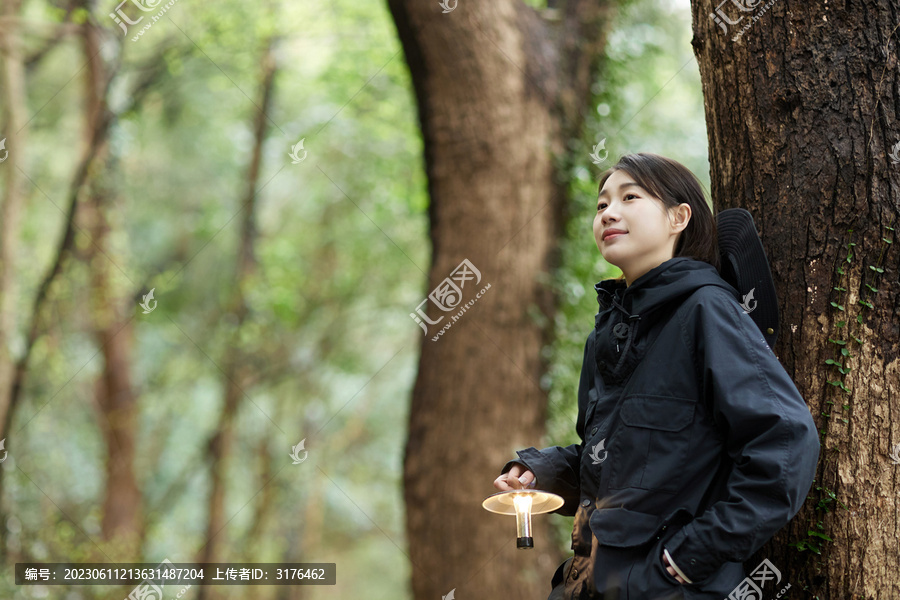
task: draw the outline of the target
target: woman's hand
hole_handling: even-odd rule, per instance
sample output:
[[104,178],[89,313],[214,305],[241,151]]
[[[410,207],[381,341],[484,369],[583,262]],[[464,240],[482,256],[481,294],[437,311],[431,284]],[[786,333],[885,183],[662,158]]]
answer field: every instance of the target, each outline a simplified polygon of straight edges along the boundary
[[515,463],[508,472],[501,475],[493,482],[494,487],[501,491],[509,491],[515,489],[522,489],[528,487],[534,487],[530,485],[535,481],[535,475],[522,464]]
[[677,574],[675,570],[671,565],[668,559],[663,552],[662,557],[663,563],[666,567],[667,572],[681,584],[686,584],[686,582],[681,576]]

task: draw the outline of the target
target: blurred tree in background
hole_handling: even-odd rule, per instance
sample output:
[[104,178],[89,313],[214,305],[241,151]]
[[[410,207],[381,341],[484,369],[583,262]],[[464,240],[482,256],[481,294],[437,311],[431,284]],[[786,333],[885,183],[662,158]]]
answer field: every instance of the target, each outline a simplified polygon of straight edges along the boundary
[[[9,155],[0,166],[0,436],[9,454],[0,467],[0,597],[89,599],[127,596],[129,589],[95,586],[15,587],[11,571],[15,562],[189,561],[213,555],[220,561],[336,562],[337,587],[204,587],[209,598],[409,597],[411,565],[405,534],[401,480],[409,401],[423,333],[409,315],[430,290],[428,196],[412,83],[387,6],[343,0],[296,3],[179,0],[133,42],[155,13],[120,5],[132,22],[126,34],[111,16],[115,2],[4,0],[0,17],[0,136]],[[653,151],[681,160],[707,182],[706,140],[697,67],[690,50],[690,8],[664,0],[636,0],[621,7],[610,29],[603,71],[594,74],[585,128],[570,140],[560,169],[571,200],[560,245],[562,264],[550,283],[560,299],[552,341],[541,354],[550,367],[540,384],[552,400],[546,444],[571,443],[581,350],[595,311],[592,284],[609,275],[589,234],[598,174],[611,163],[591,164],[591,147],[605,137],[610,159],[625,151]],[[571,520],[553,515],[559,556],[567,551]],[[289,454],[302,440],[308,456],[298,465]],[[508,560],[501,552],[489,567],[502,570]],[[201,598],[197,586],[181,597]],[[527,8],[547,10],[535,0]]]

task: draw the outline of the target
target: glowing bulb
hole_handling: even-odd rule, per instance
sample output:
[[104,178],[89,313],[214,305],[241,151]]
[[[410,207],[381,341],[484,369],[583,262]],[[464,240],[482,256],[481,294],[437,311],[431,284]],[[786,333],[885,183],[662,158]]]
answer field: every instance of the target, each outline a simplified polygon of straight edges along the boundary
[[516,512],[517,526],[517,548],[533,548],[533,539],[531,531],[531,519],[532,495],[527,493],[522,494],[514,494],[513,499]]

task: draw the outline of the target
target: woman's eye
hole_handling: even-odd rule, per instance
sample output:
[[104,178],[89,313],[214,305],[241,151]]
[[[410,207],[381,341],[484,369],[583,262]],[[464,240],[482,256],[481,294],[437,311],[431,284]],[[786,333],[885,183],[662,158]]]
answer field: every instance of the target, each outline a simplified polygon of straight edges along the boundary
[[[623,201],[628,199],[631,198],[637,198],[639,197],[634,194],[627,194],[623,197]],[[599,203],[597,207],[598,212],[599,211],[605,208],[606,208],[607,204],[605,203]]]

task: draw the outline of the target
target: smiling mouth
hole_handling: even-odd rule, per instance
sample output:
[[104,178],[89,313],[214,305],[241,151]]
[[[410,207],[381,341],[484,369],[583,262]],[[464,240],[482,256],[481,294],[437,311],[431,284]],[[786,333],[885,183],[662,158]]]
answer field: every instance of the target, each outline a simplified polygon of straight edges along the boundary
[[622,232],[620,233],[614,233],[607,235],[603,238],[603,242],[626,234],[628,232]]

